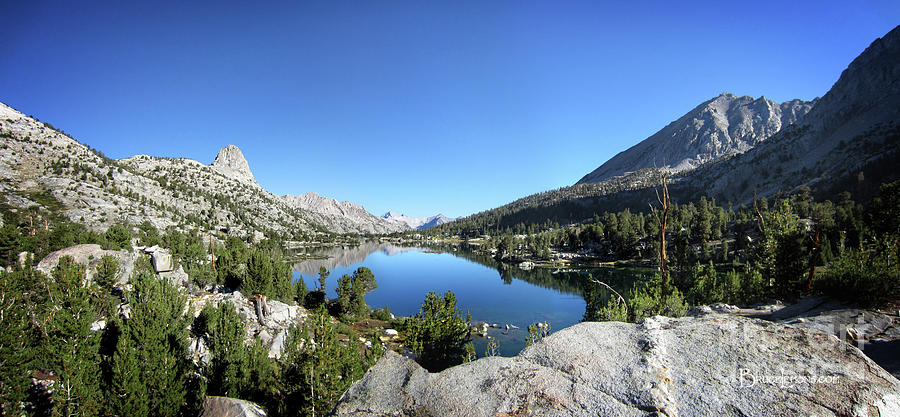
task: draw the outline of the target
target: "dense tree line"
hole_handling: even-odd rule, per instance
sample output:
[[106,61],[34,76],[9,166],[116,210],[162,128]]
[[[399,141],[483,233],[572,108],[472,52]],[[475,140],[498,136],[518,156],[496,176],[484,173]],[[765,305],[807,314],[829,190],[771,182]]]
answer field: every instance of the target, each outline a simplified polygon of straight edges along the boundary
[[659,293],[659,279],[637,284],[623,297],[611,297],[610,291],[588,282],[585,297],[589,307],[584,317],[589,320],[639,320],[650,314],[682,314],[687,306],[720,302],[746,304],[771,299],[791,300],[806,294],[826,294],[860,305],[877,305],[896,301],[900,292],[900,182],[882,184],[879,195],[865,207],[852,201],[846,193],[836,204],[829,201],[815,202],[804,188],[792,196],[775,200],[770,207],[765,199],[758,199],[752,208],[743,207],[736,211],[717,208],[701,201],[696,212],[684,209],[676,218],[671,257],[671,271],[674,286],[667,294]]

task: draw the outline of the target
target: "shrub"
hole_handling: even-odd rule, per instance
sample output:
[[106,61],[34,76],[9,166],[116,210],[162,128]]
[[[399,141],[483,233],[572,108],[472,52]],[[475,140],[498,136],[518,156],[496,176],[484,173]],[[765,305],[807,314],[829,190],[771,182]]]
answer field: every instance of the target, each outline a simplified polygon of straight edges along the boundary
[[390,321],[392,315],[388,306],[383,307],[385,308],[377,309],[373,310],[371,316],[375,319],[385,321]]
[[456,309],[456,298],[452,291],[447,291],[441,299],[434,291],[427,294],[418,314],[411,320],[407,321],[407,341],[418,356],[419,361],[422,366],[432,372],[437,372],[454,365],[462,363],[466,353],[465,346],[469,339],[469,330],[461,311]]
[[123,226],[116,224],[118,225],[113,225],[108,228],[105,234],[108,248],[117,249],[117,250],[126,249],[131,250],[131,232]]
[[900,292],[900,243],[897,236],[886,236],[877,242],[872,248],[859,250],[849,250],[844,252],[835,262],[832,268],[822,274],[816,284],[817,290],[841,299],[853,301],[866,305],[876,305],[896,298]]
[[101,258],[96,268],[96,273],[95,280],[98,286],[106,292],[109,292],[116,283],[118,274],[120,271],[120,263],[117,257],[109,255],[104,255]]

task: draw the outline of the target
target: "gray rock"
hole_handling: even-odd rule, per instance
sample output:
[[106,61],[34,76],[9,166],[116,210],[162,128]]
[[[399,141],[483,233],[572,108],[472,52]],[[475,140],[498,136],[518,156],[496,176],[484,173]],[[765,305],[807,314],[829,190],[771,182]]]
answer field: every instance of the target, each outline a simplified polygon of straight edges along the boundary
[[815,330],[844,339],[867,341],[884,332],[894,325],[893,319],[889,316],[880,313],[856,309],[843,309],[823,312],[815,315],[789,319],[783,322],[791,326]]
[[193,363],[207,365],[211,362],[211,354],[203,338],[201,336],[200,338],[192,339],[190,340],[188,352],[190,357],[195,362]]
[[330,225],[332,231],[338,232],[357,231],[371,233],[388,233],[402,231],[407,229],[405,224],[391,222],[371,214],[362,206],[350,203],[346,201],[340,202],[335,199],[322,196],[314,192],[297,195],[285,195],[280,197],[284,202],[292,206],[307,211],[317,223]]
[[59,259],[65,256],[71,256],[78,263],[86,266],[86,278],[91,281],[96,270],[96,266],[102,257],[108,255],[116,257],[120,263],[120,268],[118,279],[118,284],[124,284],[130,276],[133,269],[134,259],[134,254],[126,250],[119,251],[109,250],[103,250],[98,244],[79,244],[50,253],[39,262],[36,268],[45,274],[50,275],[52,271],[59,263]]
[[228,177],[250,185],[259,187],[250,169],[249,165],[242,152],[239,148],[233,145],[228,145],[219,151],[215,159],[210,167]]
[[93,259],[99,259],[99,254],[104,251],[98,244],[80,244],[52,252],[42,259],[37,265],[37,269],[42,272],[49,275],[54,268],[58,265],[59,259],[65,256],[71,256],[77,262],[86,265]]
[[301,307],[288,305],[278,301],[269,301],[267,302],[269,313],[266,317],[266,324],[270,327],[277,327],[292,323],[295,319],[301,315]]
[[90,328],[91,331],[99,331],[105,329],[106,325],[106,319],[102,319],[91,323]]
[[26,251],[25,251],[18,253],[17,260],[20,267],[24,268],[29,259],[32,263],[34,259],[34,254]]
[[[163,272],[159,272],[159,277],[168,280],[171,284],[177,288],[185,288],[190,287],[191,283],[189,276],[183,269],[180,265],[177,270],[171,270]],[[170,260],[171,258],[170,254],[169,256]]]
[[225,397],[207,396],[204,400],[201,410],[200,417],[264,417],[268,414],[262,407],[254,403],[248,401]]
[[172,255],[167,251],[160,249],[158,249],[151,254],[151,258],[152,264],[154,268],[157,273],[166,272],[172,271],[174,268]]
[[[26,208],[41,205],[24,197],[30,189],[47,189],[62,205],[60,213],[72,221],[85,224],[90,229],[103,232],[110,225],[123,222],[134,225],[147,221],[161,231],[176,225],[173,218],[191,215],[209,219],[209,224],[219,226],[203,231],[215,235],[220,232],[239,237],[261,237],[263,231],[273,230],[283,233],[292,231],[325,229],[336,232],[372,232],[387,231],[392,225],[368,214],[361,223],[349,215],[325,215],[301,209],[259,187],[240,149],[230,145],[220,150],[212,166],[184,158],[162,158],[140,155],[118,160],[112,165],[83,144],[0,102],[0,133],[15,139],[4,142],[9,151],[0,152],[0,175],[5,181],[0,187],[0,201],[14,207]],[[78,171],[53,172],[53,165],[62,162],[81,166],[94,174],[83,179]],[[208,195],[220,195],[234,204],[228,205],[216,204]],[[129,190],[126,195],[112,190]],[[147,199],[159,204],[147,205]],[[251,216],[244,215],[245,210],[255,214]],[[29,141],[19,140],[30,136]]]
[[412,361],[390,351],[344,394],[336,408],[337,416],[371,416],[456,415],[479,416],[514,415],[571,416],[773,416],[801,415],[834,416],[900,415],[900,382],[855,348],[822,333],[754,319],[724,315],[711,315],[695,318],[651,318],[638,325],[615,322],[582,323],[557,332],[511,358],[490,357],[431,374]]
[[286,329],[278,332],[272,341],[268,354],[269,357],[278,359],[281,358],[282,353],[286,342],[287,333]]
[[456,220],[440,214],[428,217],[411,217],[403,214],[399,214],[393,211],[389,211],[380,217],[390,223],[400,224],[412,229],[423,230],[427,229]]

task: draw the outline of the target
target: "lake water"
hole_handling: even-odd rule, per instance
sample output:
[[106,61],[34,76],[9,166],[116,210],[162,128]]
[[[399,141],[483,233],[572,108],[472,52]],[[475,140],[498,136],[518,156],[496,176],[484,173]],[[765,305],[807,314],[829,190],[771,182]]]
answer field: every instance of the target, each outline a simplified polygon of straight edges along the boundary
[[[325,266],[331,273],[327,281],[328,297],[333,299],[338,278],[363,266],[372,270],[379,287],[366,296],[366,301],[373,309],[388,306],[393,314],[403,316],[415,316],[428,291],[442,294],[450,289],[457,296],[457,308],[471,313],[473,321],[495,323],[504,328],[506,324],[518,327],[507,332],[493,329],[488,333],[499,340],[502,356],[514,356],[524,347],[528,324],[547,321],[553,330],[558,330],[580,322],[586,309],[581,290],[589,273],[614,286],[630,288],[630,282],[642,277],[643,273],[619,269],[603,268],[563,272],[540,267],[529,271],[502,265],[488,257],[481,256],[469,251],[446,248],[442,250],[402,247],[387,243],[368,242],[353,248],[333,248],[322,252],[330,258],[305,261],[294,265],[294,276],[303,278],[308,288],[316,288],[319,266]],[[473,339],[478,357],[483,356],[487,340],[476,335]]]

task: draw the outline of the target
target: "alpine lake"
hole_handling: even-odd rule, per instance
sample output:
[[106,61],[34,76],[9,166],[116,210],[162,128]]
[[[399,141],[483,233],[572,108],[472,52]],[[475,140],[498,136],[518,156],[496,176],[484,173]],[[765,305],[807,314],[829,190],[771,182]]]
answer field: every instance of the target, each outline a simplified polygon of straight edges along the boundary
[[[525,347],[529,324],[548,323],[553,332],[581,322],[585,312],[585,287],[592,284],[590,277],[605,282],[624,295],[635,283],[649,278],[654,271],[648,269],[603,267],[555,268],[543,267],[521,268],[516,265],[499,262],[491,257],[456,245],[423,245],[417,246],[365,240],[358,246],[335,247],[310,251],[317,257],[293,264],[294,279],[302,279],[310,289],[318,287],[318,270],[323,266],[331,272],[326,282],[328,298],[336,297],[337,280],[344,275],[351,275],[359,267],[368,267],[375,276],[377,288],[366,295],[366,302],[373,309],[388,307],[395,316],[415,316],[427,293],[434,291],[440,295],[449,290],[456,294],[458,310],[470,313],[473,323],[489,323],[488,336],[498,341],[501,356],[515,356]],[[472,337],[478,357],[484,357],[488,339],[473,333]],[[606,289],[598,289],[604,300],[610,296]]]

